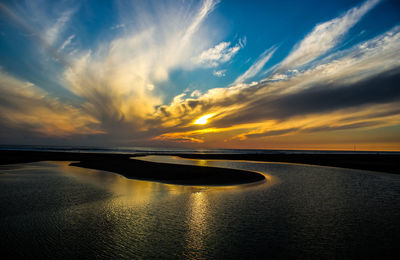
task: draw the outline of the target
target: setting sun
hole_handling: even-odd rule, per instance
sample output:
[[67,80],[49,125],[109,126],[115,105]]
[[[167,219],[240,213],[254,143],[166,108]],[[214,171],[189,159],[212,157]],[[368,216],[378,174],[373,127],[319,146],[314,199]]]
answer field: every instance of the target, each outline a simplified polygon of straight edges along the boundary
[[208,119],[212,117],[215,114],[208,114],[203,116],[202,116],[195,120],[194,123],[195,124],[200,125],[204,125],[208,123]]

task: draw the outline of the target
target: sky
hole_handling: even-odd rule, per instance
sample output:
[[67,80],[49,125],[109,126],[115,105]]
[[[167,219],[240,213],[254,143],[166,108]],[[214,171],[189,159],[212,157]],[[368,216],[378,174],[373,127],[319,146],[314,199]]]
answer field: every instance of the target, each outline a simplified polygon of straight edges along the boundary
[[337,1],[233,1],[227,0],[177,1],[68,1],[0,1],[0,144],[108,146],[175,147],[197,148],[364,150],[400,150],[400,4],[397,0]]

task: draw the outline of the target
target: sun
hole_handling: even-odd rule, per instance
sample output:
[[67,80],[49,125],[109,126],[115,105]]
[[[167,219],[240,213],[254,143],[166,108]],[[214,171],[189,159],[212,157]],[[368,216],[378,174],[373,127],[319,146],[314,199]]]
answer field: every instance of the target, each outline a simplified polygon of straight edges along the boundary
[[204,125],[208,123],[208,119],[212,117],[215,114],[207,114],[205,115],[200,117],[193,122],[193,124],[200,125]]

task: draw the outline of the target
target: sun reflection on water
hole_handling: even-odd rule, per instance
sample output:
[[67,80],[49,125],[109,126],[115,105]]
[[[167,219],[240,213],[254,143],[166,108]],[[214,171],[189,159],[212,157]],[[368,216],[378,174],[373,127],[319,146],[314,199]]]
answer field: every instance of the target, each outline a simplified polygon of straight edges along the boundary
[[[186,238],[186,249],[192,254],[201,253],[205,248],[205,242],[207,238],[207,234],[209,217],[209,202],[207,197],[207,193],[203,191],[193,192],[190,197],[189,206],[189,210],[187,218],[188,228],[189,229]],[[195,254],[190,256],[195,257]]]
[[208,160],[206,160],[201,159],[197,161],[197,164],[200,166],[208,166],[207,161]]

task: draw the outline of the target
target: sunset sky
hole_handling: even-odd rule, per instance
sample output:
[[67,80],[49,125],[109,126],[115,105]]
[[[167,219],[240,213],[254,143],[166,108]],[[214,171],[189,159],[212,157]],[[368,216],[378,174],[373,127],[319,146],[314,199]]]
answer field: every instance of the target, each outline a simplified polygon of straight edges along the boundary
[[0,144],[178,147],[199,148],[318,149],[353,150],[354,146],[359,150],[400,150],[400,4],[398,0],[337,1],[211,1],[51,1],[34,0],[30,1],[0,1]]

